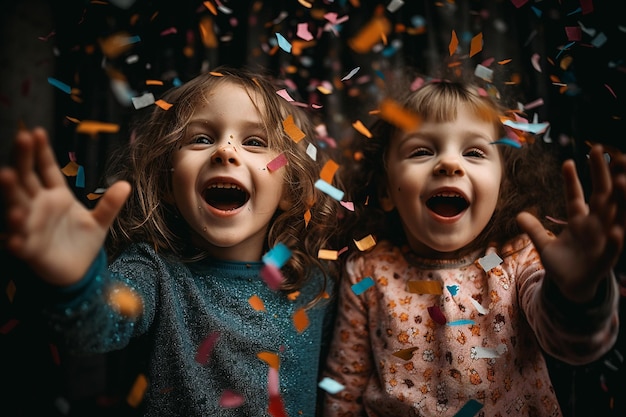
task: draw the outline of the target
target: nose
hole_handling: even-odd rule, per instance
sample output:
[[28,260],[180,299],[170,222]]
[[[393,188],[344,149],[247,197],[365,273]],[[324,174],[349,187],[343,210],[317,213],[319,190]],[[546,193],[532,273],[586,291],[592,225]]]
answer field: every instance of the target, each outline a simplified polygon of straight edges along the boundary
[[461,163],[459,156],[453,155],[442,155],[439,159],[437,163],[434,168],[434,174],[438,176],[456,176],[454,175],[463,176],[464,174],[464,170]]
[[224,146],[222,145],[218,146],[211,157],[211,161],[213,164],[224,165],[232,164],[235,165],[239,165],[239,158],[236,147],[229,144]]

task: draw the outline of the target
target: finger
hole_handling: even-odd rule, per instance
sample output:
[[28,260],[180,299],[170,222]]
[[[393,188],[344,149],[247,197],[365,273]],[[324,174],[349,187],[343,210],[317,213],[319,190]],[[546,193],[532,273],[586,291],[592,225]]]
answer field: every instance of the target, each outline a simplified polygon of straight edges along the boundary
[[30,199],[21,185],[17,173],[15,169],[9,168],[2,168],[0,171],[0,188],[2,191],[3,197],[7,206],[25,206]]
[[585,200],[584,191],[577,174],[575,165],[572,160],[568,160],[563,163],[562,169],[562,173],[564,181],[567,216],[570,219],[580,215],[586,215],[588,212],[588,208]]
[[596,145],[592,147],[589,155],[590,159],[590,171],[592,186],[592,193],[589,202],[589,207],[592,212],[600,212],[606,204],[607,200],[611,194],[612,184],[612,180],[608,164],[604,158],[603,146]]
[[21,130],[17,133],[16,140],[16,168],[19,182],[22,184],[26,192],[31,195],[35,194],[41,187],[41,185],[35,170],[34,143],[33,137],[31,132],[25,130]]
[[41,177],[41,180],[45,186],[50,187],[66,186],[66,181],[57,162],[46,131],[42,128],[37,128],[33,130],[33,137],[35,141],[36,147],[37,166]]
[[129,183],[125,181],[118,181],[110,187],[104,194],[92,212],[93,217],[102,227],[107,228],[113,223],[113,221],[121,209],[124,203],[130,194],[131,188]]
[[539,252],[541,253],[545,246],[554,239],[554,235],[543,227],[540,221],[533,215],[527,212],[520,212],[516,218],[519,226],[528,235]]

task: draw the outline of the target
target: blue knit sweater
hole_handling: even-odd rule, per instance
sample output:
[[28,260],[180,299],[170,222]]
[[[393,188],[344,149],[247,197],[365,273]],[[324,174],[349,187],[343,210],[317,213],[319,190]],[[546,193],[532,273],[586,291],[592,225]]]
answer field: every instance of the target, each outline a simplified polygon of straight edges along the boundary
[[[73,352],[88,353],[106,352],[123,348],[135,337],[142,336],[147,345],[148,387],[142,401],[148,416],[268,416],[268,364],[256,355],[262,352],[276,353],[280,359],[279,374],[280,393],[288,416],[315,416],[319,357],[329,303],[321,302],[306,311],[310,325],[300,333],[294,328],[293,314],[317,294],[323,282],[319,273],[301,289],[301,295],[291,302],[284,293],[270,290],[259,276],[263,264],[206,260],[190,264],[172,261],[157,254],[146,243],[132,246],[108,267],[103,251],[80,282],[59,292],[59,301],[50,313],[53,328]],[[143,313],[134,320],[120,315],[105,302],[106,289],[121,281],[135,290],[143,300]],[[244,403],[236,408],[221,408],[218,401],[226,389],[243,395]],[[206,338],[212,335],[218,338],[207,361],[195,360],[198,349]],[[254,294],[264,302],[265,311],[256,311],[248,301]]]

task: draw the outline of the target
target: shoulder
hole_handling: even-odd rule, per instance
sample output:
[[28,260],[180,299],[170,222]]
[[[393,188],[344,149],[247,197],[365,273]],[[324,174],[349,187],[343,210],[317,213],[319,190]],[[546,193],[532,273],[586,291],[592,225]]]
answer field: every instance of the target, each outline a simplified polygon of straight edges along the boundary
[[350,275],[361,274],[366,271],[369,273],[376,269],[387,269],[399,263],[405,263],[404,257],[401,249],[388,241],[382,241],[370,250],[351,254],[346,261],[346,270]]
[[116,271],[124,273],[125,275],[132,274],[132,271],[161,270],[159,271],[173,270],[181,266],[181,262],[171,257],[166,256],[157,252],[152,246],[147,243],[142,242],[140,243],[132,243],[120,253],[120,255],[111,262],[110,267],[111,271]]

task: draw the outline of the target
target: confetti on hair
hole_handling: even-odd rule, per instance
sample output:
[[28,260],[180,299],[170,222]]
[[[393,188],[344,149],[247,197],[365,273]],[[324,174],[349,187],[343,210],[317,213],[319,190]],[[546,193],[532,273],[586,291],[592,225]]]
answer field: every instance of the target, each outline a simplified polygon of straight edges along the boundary
[[482,51],[483,45],[483,36],[482,32],[480,32],[472,38],[470,45],[470,51],[469,56],[472,57],[481,51]]
[[291,53],[292,47],[291,43],[279,33],[278,32],[275,34],[278,41],[278,44],[281,49],[288,53]]
[[295,143],[299,143],[306,135],[303,131],[302,132],[296,124],[294,120],[293,115],[289,115],[283,122],[283,126],[284,130]]
[[315,183],[315,187],[326,194],[338,201],[341,201],[345,193],[330,184],[322,179],[318,179]]
[[294,326],[298,333],[302,333],[309,327],[310,323],[308,316],[304,308],[298,308],[293,314],[292,319]]
[[317,157],[317,149],[313,144],[309,143],[306,150],[306,154],[314,161],[316,161]]
[[143,302],[140,296],[136,292],[126,285],[120,283],[115,285],[109,289],[107,296],[107,302],[117,312],[125,317],[134,318],[138,317],[143,312]]
[[295,100],[291,97],[286,89],[281,89],[276,91],[277,94],[284,99],[289,102],[294,102]]
[[263,301],[259,296],[255,294],[248,299],[248,302],[253,309],[257,311],[266,311],[265,306]]
[[319,259],[330,260],[337,260],[338,258],[338,252],[335,250],[323,249],[319,249],[318,252],[318,257]]
[[48,83],[62,91],[67,94],[71,94],[71,90],[72,90],[70,86],[52,77],[48,77]]
[[404,360],[408,360],[412,359],[414,352],[420,348],[417,347],[412,347],[410,348],[402,349],[392,353],[392,355]]
[[345,386],[341,384],[333,379],[328,377],[324,377],[318,384],[319,388],[320,388],[327,392],[331,394],[335,394],[345,389]]
[[245,402],[243,395],[231,390],[224,390],[221,395],[219,402],[219,406],[223,408],[236,408],[244,404]]
[[368,289],[374,286],[374,280],[370,277],[368,276],[356,283],[351,286],[351,289],[356,296],[360,295]]
[[120,127],[118,124],[108,123],[96,121],[88,120],[84,120],[79,123],[76,129],[76,133],[95,135],[99,133],[117,133]]
[[324,165],[321,170],[320,174],[320,178],[326,182],[328,183],[332,183],[333,178],[335,174],[339,167],[339,163],[338,165],[334,160],[330,159],[324,164]]
[[213,76],[222,77],[224,76],[224,74],[219,72],[211,71],[208,73]]
[[451,37],[451,39],[448,46],[449,51],[449,55],[451,56],[456,52],[459,43],[457,35],[455,31],[456,30],[452,30]]
[[340,201],[340,204],[348,210],[350,211],[354,211],[354,203],[350,201]]
[[376,244],[376,240],[371,234],[359,240],[354,240],[354,242],[357,248],[361,251],[365,251],[375,246]]
[[421,121],[418,115],[405,109],[399,104],[393,100],[389,99],[383,99],[380,105],[380,117],[395,126],[405,131],[411,131],[417,129]]
[[482,267],[485,272],[488,272],[502,263],[503,261],[496,253],[490,253],[485,256],[480,258],[477,260],[478,264]]
[[258,358],[269,365],[272,369],[278,370],[280,365],[280,361],[279,356],[275,353],[266,351],[262,351],[257,354],[257,358]]
[[535,134],[543,133],[549,126],[549,122],[535,123],[523,123],[517,122],[510,120],[505,120],[502,125],[508,126],[514,129]]
[[427,308],[427,310],[431,318],[437,323],[441,325],[445,325],[447,321],[446,317],[438,306],[431,306]]
[[520,148],[522,147],[521,143],[513,139],[506,137],[505,137],[493,142],[490,143],[493,144],[500,144],[510,146],[516,148]]
[[144,108],[149,106],[153,104],[155,104],[155,98],[153,94],[151,93],[145,93],[145,94],[135,97],[131,97],[131,101],[133,105],[133,106],[136,110]]
[[370,51],[376,43],[385,38],[391,32],[391,24],[388,19],[383,16],[376,16],[369,21],[356,35],[356,36],[348,40],[348,44],[356,53],[366,53]]
[[352,124],[353,128],[359,132],[360,133],[368,138],[372,138],[372,134],[371,133],[359,119]]
[[155,101],[155,104],[159,107],[164,110],[168,110],[174,105],[161,99]]
[[303,217],[305,221],[305,226],[309,226],[308,225],[312,217],[312,215],[310,209],[307,209],[304,214]]
[[211,355],[219,337],[219,332],[213,332],[206,337],[200,344],[197,349],[195,359],[196,362],[202,365],[206,365],[209,361]]
[[267,169],[272,172],[276,171],[284,166],[288,164],[288,162],[287,158],[284,153],[281,153],[266,165]]
[[360,67],[355,67],[357,68],[352,69],[349,73],[342,78],[341,81],[345,81],[350,79],[355,75],[357,74],[360,69]]
[[262,261],[266,264],[270,264],[274,265],[278,268],[282,268],[291,256],[291,252],[289,248],[285,245],[283,243],[279,242],[272,248],[262,257]]
[[143,399],[143,397],[148,386],[148,380],[144,374],[140,373],[137,376],[126,399],[127,403],[132,407],[135,408],[139,406]]
[[432,294],[439,295],[443,293],[442,285],[439,281],[421,280],[411,280],[407,281],[406,288],[408,292],[418,294]]

